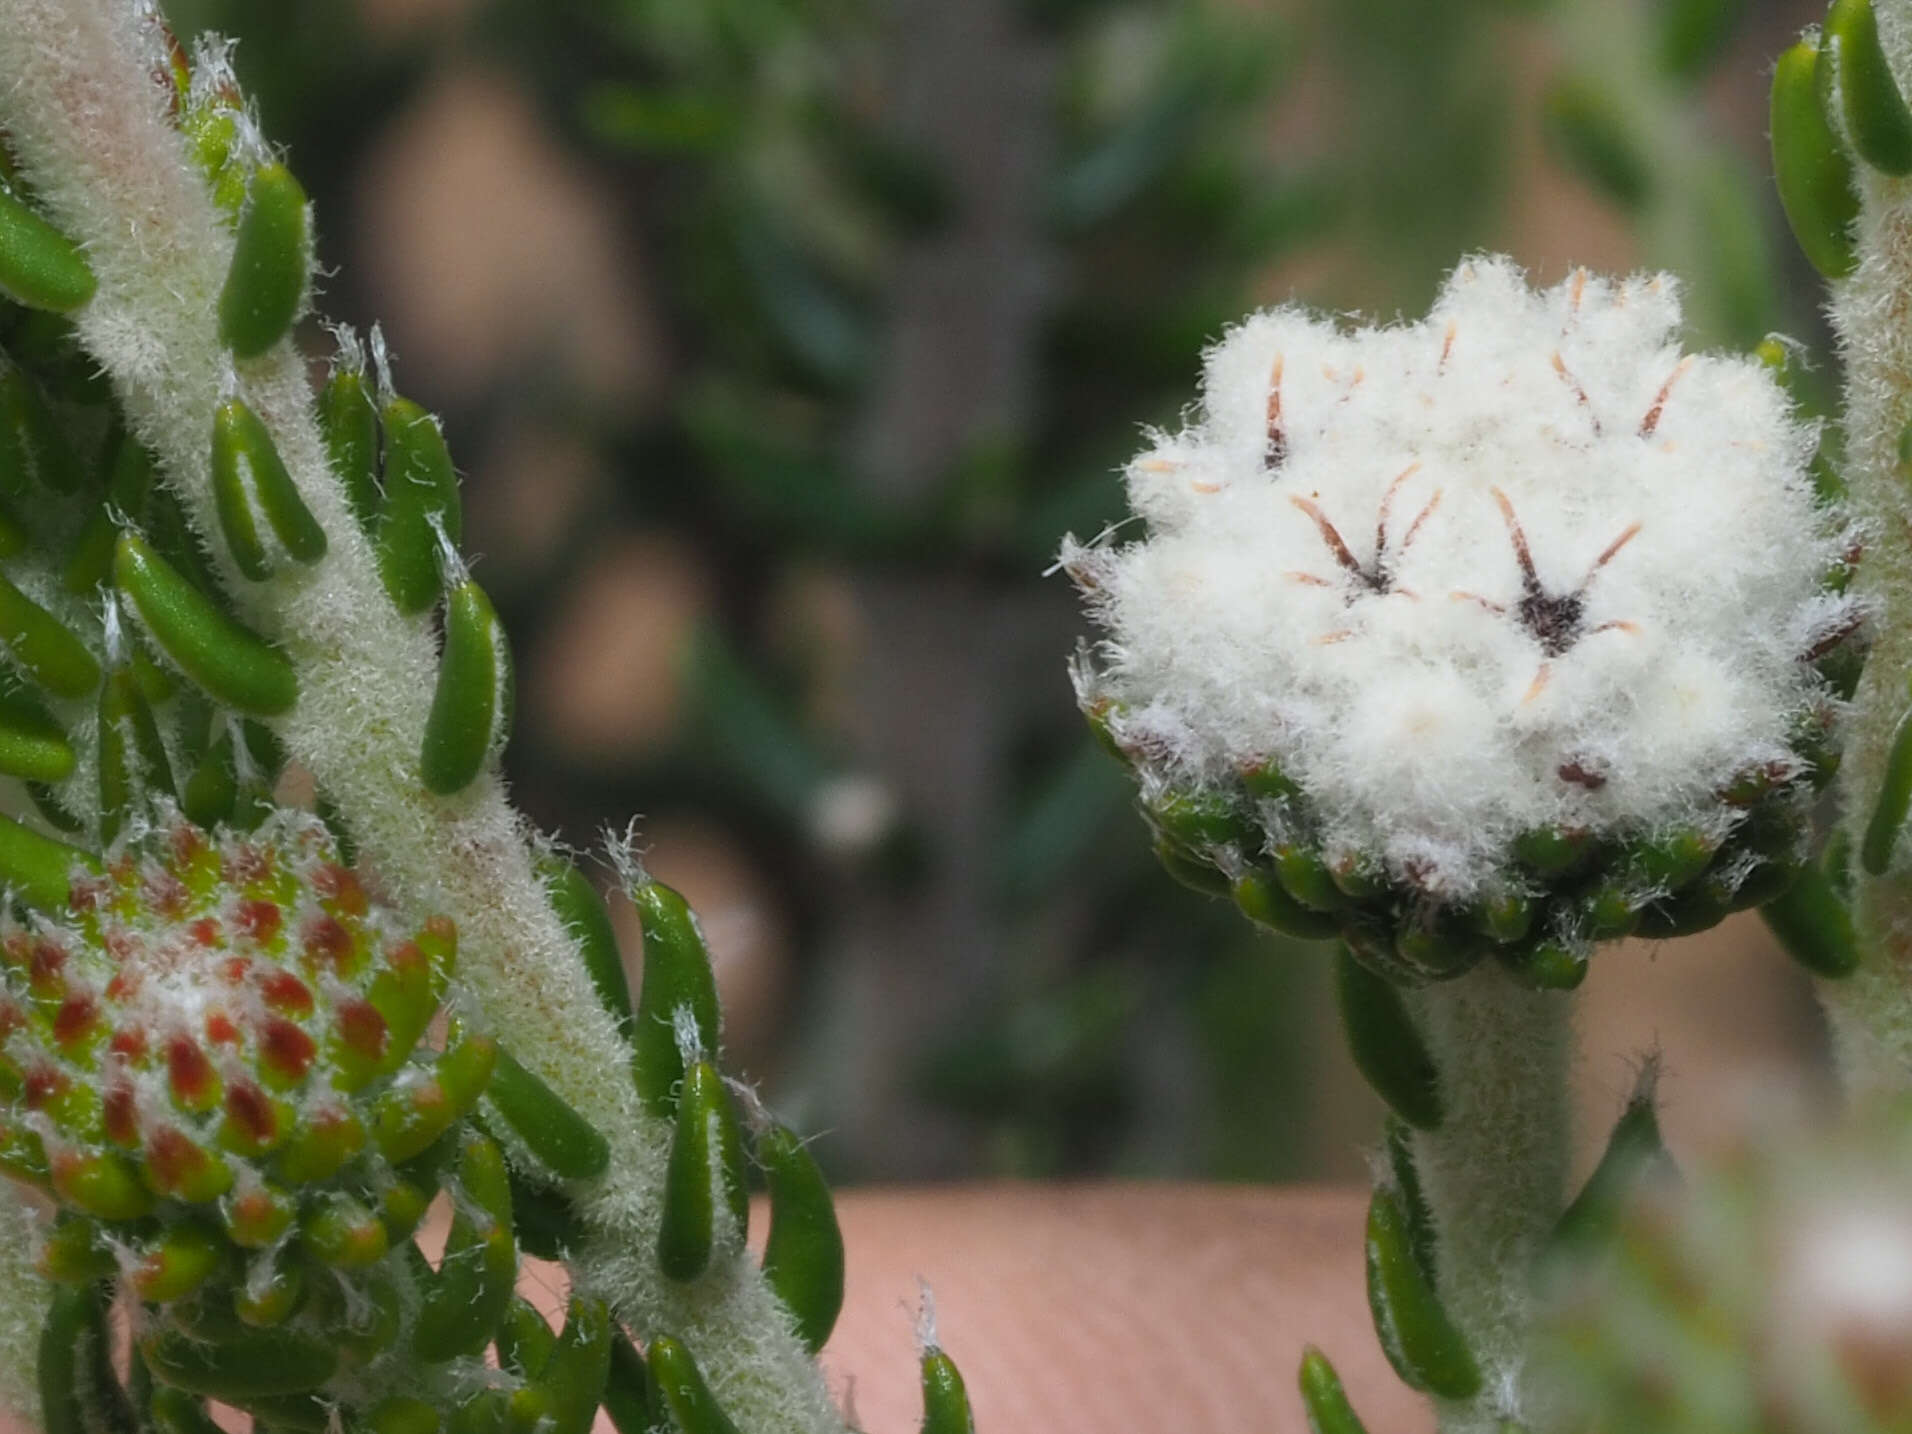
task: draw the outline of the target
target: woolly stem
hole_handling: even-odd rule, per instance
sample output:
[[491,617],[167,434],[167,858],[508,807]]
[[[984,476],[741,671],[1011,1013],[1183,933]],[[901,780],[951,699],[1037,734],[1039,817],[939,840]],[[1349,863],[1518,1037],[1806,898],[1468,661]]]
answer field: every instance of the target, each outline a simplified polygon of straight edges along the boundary
[[48,1305],[49,1288],[35,1271],[32,1252],[39,1240],[36,1216],[17,1191],[0,1181],[0,1415],[38,1426],[40,1422],[38,1388],[34,1377],[40,1328]]
[[[1873,811],[1896,726],[1908,707],[1908,676],[1912,668],[1912,489],[1899,474],[1898,444],[1912,411],[1912,181],[1891,178],[1858,163],[1862,210],[1857,231],[1859,262],[1851,276],[1832,285],[1831,315],[1845,367],[1845,475],[1868,541],[1854,589],[1871,606],[1873,647],[1850,714],[1840,778],[1844,817],[1857,853]],[[1843,1077],[1852,1092],[1912,1086],[1912,843],[1901,834],[1886,872],[1871,877],[1854,860],[1853,909],[1861,950],[1861,966],[1848,979],[1818,983]],[[1876,6],[1882,42],[1903,90],[1912,78],[1912,0],[1880,0]]]
[[1412,1008],[1440,1075],[1444,1117],[1439,1129],[1414,1133],[1415,1167],[1436,1233],[1437,1290],[1448,1315],[1466,1338],[1485,1376],[1480,1394],[1470,1401],[1438,1401],[1441,1434],[1485,1434],[1498,1429],[1500,1418],[1521,1414],[1521,1379],[1532,1318],[1531,1274],[1538,1251],[1562,1212],[1570,1159],[1570,1108],[1567,1080],[1571,1043],[1569,996],[1525,989],[1489,960],[1465,976],[1411,993]]
[[534,871],[523,825],[490,774],[449,800],[428,793],[417,772],[436,659],[430,623],[402,618],[385,595],[367,545],[325,460],[302,357],[289,342],[237,367],[219,342],[215,310],[233,243],[167,115],[167,92],[154,82],[154,33],[142,0],[0,0],[0,108],[10,141],[46,207],[87,253],[100,283],[96,298],[76,317],[81,340],[112,382],[129,424],[148,448],[201,534],[218,533],[209,467],[214,404],[231,391],[264,419],[295,482],[331,541],[324,561],[253,584],[242,580],[217,542],[212,557],[241,616],[281,645],[299,672],[299,703],[276,727],[288,750],[336,804],[384,884],[412,908],[453,913],[461,936],[459,996],[479,1023],[507,1035],[514,1052],[610,1139],[611,1171],[593,1186],[573,1189],[597,1236],[572,1262],[579,1284],[611,1299],[634,1328],[683,1338],[732,1419],[743,1432],[841,1430],[842,1422],[783,1309],[742,1255],[683,1288],[662,1277],[653,1255],[671,1127],[642,1109],[624,1072],[629,1054]]

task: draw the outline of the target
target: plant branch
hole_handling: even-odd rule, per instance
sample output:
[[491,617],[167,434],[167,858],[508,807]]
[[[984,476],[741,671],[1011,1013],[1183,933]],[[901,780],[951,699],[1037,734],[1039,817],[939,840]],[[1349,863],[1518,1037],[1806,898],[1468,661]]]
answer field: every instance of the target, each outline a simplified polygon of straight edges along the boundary
[[39,1239],[36,1217],[17,1189],[0,1187],[0,1414],[39,1424],[39,1396],[34,1379],[39,1333],[46,1311],[48,1287],[35,1270],[32,1253]]
[[[1899,444],[1912,412],[1912,184],[1859,163],[1854,170],[1863,205],[1857,228],[1859,262],[1850,277],[1832,283],[1831,315],[1845,369],[1845,475],[1868,545],[1853,588],[1871,608],[1872,649],[1849,716],[1840,780],[1844,817],[1857,852],[1876,803],[1895,729],[1908,706],[1907,674],[1912,672],[1912,494],[1900,473]],[[1901,834],[1885,872],[1871,876],[1854,861],[1852,900],[1862,962],[1849,979],[1819,982],[1843,1078],[1853,1093],[1912,1085],[1912,844]],[[1912,77],[1912,2],[1878,0],[1879,33],[1902,89]]]
[[641,1109],[625,1070],[630,1056],[534,872],[523,824],[490,773],[453,798],[433,797],[418,777],[418,757],[437,661],[429,622],[403,618],[387,599],[342,487],[326,467],[302,355],[287,341],[238,366],[219,342],[216,309],[233,243],[167,115],[168,92],[152,78],[157,34],[143,5],[85,0],[4,0],[0,5],[0,63],[8,137],[49,212],[84,248],[100,282],[96,298],[76,316],[80,339],[111,380],[128,420],[202,535],[218,533],[209,463],[214,404],[236,392],[263,418],[299,490],[331,541],[324,561],[245,582],[217,543],[212,558],[240,615],[283,648],[299,672],[300,701],[277,726],[288,750],[339,808],[374,870],[408,905],[453,913],[461,929],[460,998],[481,1025],[507,1034],[515,1053],[610,1139],[610,1174],[573,1191],[597,1237],[574,1261],[574,1276],[644,1334],[668,1331],[686,1342],[740,1430],[822,1431],[843,1427],[818,1373],[793,1336],[787,1314],[741,1255],[682,1288],[663,1278],[652,1256],[671,1126]]
[[1537,1256],[1562,1212],[1570,1157],[1570,1110],[1567,1076],[1571,1045],[1569,995],[1525,989],[1489,960],[1463,977],[1410,992],[1410,1003],[1440,1074],[1444,1119],[1435,1131],[1416,1131],[1413,1140],[1414,1163],[1436,1235],[1436,1286],[1447,1315],[1465,1337],[1484,1374],[1482,1390],[1472,1401],[1438,1401],[1442,1434],[1490,1434],[1504,1417],[1522,1414],[1522,1375],[1533,1318],[1531,1275]]

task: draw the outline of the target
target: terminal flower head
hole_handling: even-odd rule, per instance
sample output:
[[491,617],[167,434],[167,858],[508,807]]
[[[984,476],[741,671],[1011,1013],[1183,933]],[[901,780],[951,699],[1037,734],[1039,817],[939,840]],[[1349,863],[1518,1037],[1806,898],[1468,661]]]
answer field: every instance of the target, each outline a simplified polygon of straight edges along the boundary
[[[1771,888],[1797,854],[1798,813],[1837,702],[1816,665],[1859,625],[1836,580],[1852,534],[1817,498],[1809,473],[1817,433],[1796,418],[1769,368],[1754,358],[1681,352],[1677,285],[1664,274],[1610,282],[1581,273],[1540,292],[1505,258],[1462,263],[1422,321],[1351,331],[1293,306],[1251,316],[1208,352],[1201,401],[1180,433],[1159,433],[1127,469],[1129,500],[1147,535],[1128,542],[1066,543],[1062,558],[1107,636],[1076,673],[1083,703],[1139,772],[1146,801],[1175,852],[1233,883],[1271,861],[1286,895],[1308,888],[1308,871],[1351,879],[1314,887],[1309,908],[1421,929],[1511,901],[1528,909],[1516,946],[1576,947],[1619,926],[1692,923],[1672,899],[1704,873],[1719,911]],[[1675,871],[1641,851],[1681,848]]]

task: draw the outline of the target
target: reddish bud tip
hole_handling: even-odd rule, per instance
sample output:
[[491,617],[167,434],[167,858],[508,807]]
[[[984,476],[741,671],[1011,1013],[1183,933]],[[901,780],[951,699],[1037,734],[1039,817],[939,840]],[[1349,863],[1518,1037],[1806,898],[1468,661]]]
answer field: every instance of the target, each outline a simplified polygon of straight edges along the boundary
[[56,1043],[63,1047],[69,1047],[83,1040],[95,1027],[98,1010],[97,999],[89,992],[79,992],[70,995],[64,1000],[54,1018],[52,1030]]
[[58,980],[67,960],[67,951],[50,938],[42,937],[33,941],[27,964],[29,978],[37,994],[49,988]]
[[69,907],[77,914],[83,914],[97,910],[105,901],[111,890],[111,882],[107,877],[88,874],[74,877],[70,882],[69,895]]
[[310,1036],[300,1027],[288,1020],[274,1017],[266,1022],[261,1045],[260,1057],[263,1064],[290,1081],[302,1080],[316,1056],[316,1045]]
[[408,982],[422,978],[429,973],[429,961],[416,941],[405,940],[389,948],[386,954],[386,965],[396,974]]
[[65,1075],[49,1064],[39,1064],[28,1071],[24,1077],[22,1099],[27,1109],[36,1111],[42,1109],[68,1088],[69,1083]]
[[264,977],[260,984],[260,992],[267,1005],[272,1009],[290,1014],[309,1015],[314,1008],[314,997],[308,986],[291,972],[279,969]]
[[143,904],[147,910],[174,920],[184,917],[190,906],[191,894],[183,881],[172,870],[163,868],[149,873],[143,883]]
[[252,1145],[262,1147],[271,1144],[278,1132],[278,1118],[270,1100],[258,1086],[247,1080],[232,1085],[226,1096],[225,1109],[235,1128]]
[[388,1028],[384,1017],[365,999],[352,999],[342,1002],[337,1009],[337,1028],[340,1039],[347,1048],[371,1060],[378,1060],[384,1055],[388,1038]]
[[209,1059],[196,1040],[183,1033],[170,1038],[166,1050],[169,1083],[174,1099],[189,1109],[202,1108],[215,1092],[217,1077]]
[[307,925],[303,934],[304,951],[315,962],[325,961],[342,974],[346,969],[352,950],[352,935],[337,917],[326,914],[315,918]]
[[337,863],[327,863],[319,868],[312,879],[313,888],[338,911],[355,916],[363,915],[370,907],[362,884],[354,871]]
[[268,1246],[280,1237],[292,1218],[291,1204],[286,1197],[268,1188],[257,1188],[237,1195],[229,1201],[224,1212],[227,1228],[235,1243],[247,1248],[256,1249]]
[[145,1152],[146,1168],[154,1187],[161,1192],[172,1193],[191,1182],[203,1172],[208,1163],[207,1153],[184,1132],[173,1126],[163,1126],[150,1135]]
[[116,1030],[110,1041],[109,1050],[130,1062],[143,1062],[148,1055],[149,1045],[145,1028],[129,1024]]
[[175,825],[169,833],[170,843],[174,863],[178,866],[187,866],[206,846],[205,835],[198,827],[190,823],[182,822]]
[[253,843],[245,843],[235,848],[228,854],[222,874],[228,885],[241,886],[264,880],[271,873],[272,861],[270,853]]
[[121,1146],[129,1147],[138,1144],[138,1115],[136,1094],[130,1081],[120,1080],[110,1086],[103,1097],[102,1118],[103,1128],[109,1141]]
[[253,941],[262,945],[270,942],[279,932],[284,917],[278,903],[261,899],[253,899],[240,902],[232,918],[240,930]]

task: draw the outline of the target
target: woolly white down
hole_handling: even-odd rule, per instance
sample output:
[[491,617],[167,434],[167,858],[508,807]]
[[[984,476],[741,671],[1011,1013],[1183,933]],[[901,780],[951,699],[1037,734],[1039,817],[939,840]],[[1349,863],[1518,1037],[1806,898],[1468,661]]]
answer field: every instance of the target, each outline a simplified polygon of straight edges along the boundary
[[[1508,259],[1463,262],[1421,322],[1349,332],[1293,306],[1257,314],[1232,330],[1207,354],[1201,403],[1182,433],[1162,435],[1127,468],[1129,499],[1149,536],[1127,544],[1065,547],[1063,558],[1107,630],[1090,693],[1117,701],[1117,736],[1141,755],[1146,780],[1201,785],[1270,758],[1307,793],[1326,846],[1372,851],[1425,887],[1461,899],[1480,888],[1520,831],[1554,825],[1627,833],[1721,820],[1717,788],[1750,765],[1789,763],[1788,727],[1824,691],[1803,653],[1851,619],[1848,604],[1821,589],[1849,536],[1816,505],[1807,470],[1817,439],[1764,366],[1750,357],[1681,354],[1677,289],[1668,275],[1609,282],[1579,274],[1537,293]],[[1528,545],[1543,604],[1529,603],[1514,526]],[[1580,612],[1546,602],[1579,593]]]

